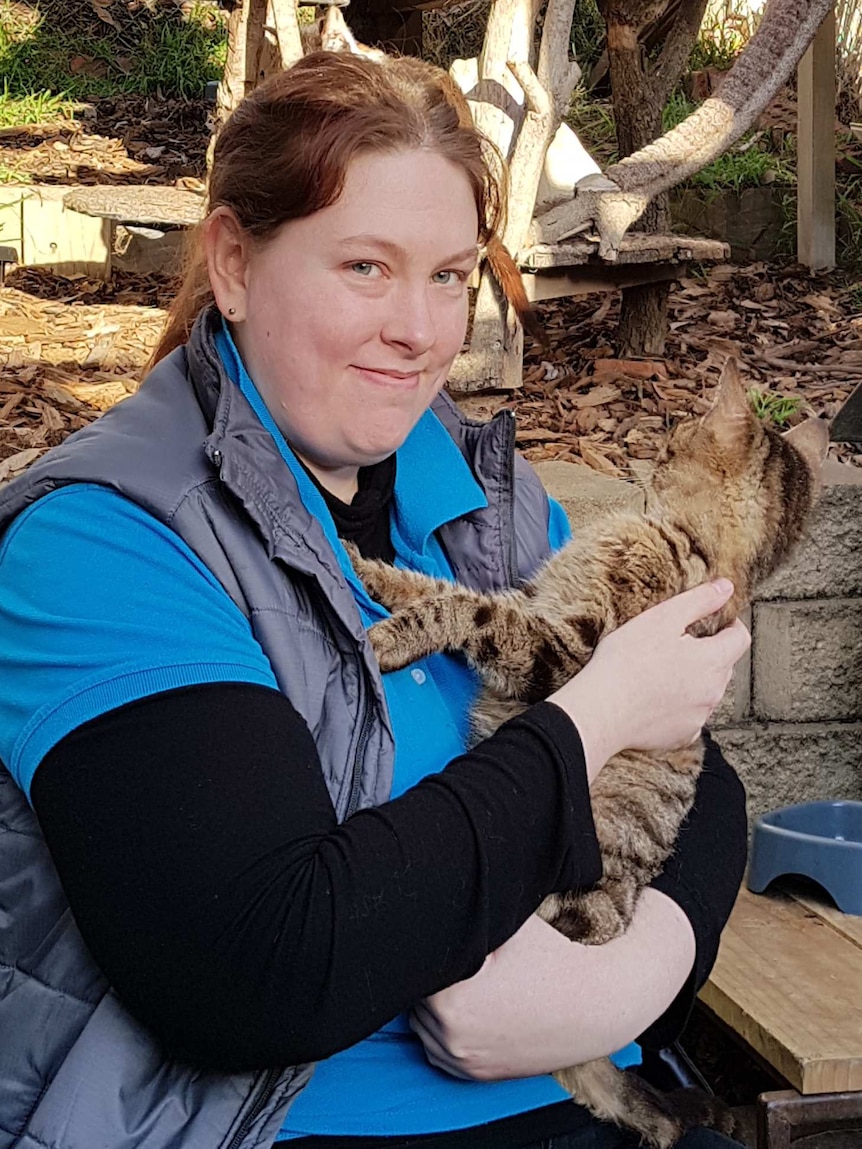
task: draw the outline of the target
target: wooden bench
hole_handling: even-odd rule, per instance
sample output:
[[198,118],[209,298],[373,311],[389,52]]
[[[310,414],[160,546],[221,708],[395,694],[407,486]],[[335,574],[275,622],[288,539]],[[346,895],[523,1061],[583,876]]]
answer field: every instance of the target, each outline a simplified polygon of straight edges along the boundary
[[204,199],[201,194],[186,189],[156,185],[97,185],[75,189],[63,197],[67,209],[112,221],[119,224],[162,231],[186,228],[196,225],[203,216]]
[[[101,226],[101,267],[87,271],[107,281],[111,278],[115,264],[122,266],[130,244],[136,242],[136,256],[132,263],[133,269],[148,272],[154,270],[176,270],[180,260],[182,248],[181,232],[196,225],[202,217],[205,200],[202,194],[188,189],[157,185],[96,185],[75,188],[64,193],[62,203],[66,219],[79,220],[89,217],[87,226]],[[125,229],[125,234],[117,232],[118,227]]]
[[717,963],[700,996],[710,1011],[739,1039],[786,1082],[789,1089],[760,1095],[757,1116],[757,1149],[787,1149],[794,1140],[847,1124],[862,1128],[862,918],[841,914],[825,897],[793,887],[779,890],[774,886],[765,896],[742,889],[722,938]]

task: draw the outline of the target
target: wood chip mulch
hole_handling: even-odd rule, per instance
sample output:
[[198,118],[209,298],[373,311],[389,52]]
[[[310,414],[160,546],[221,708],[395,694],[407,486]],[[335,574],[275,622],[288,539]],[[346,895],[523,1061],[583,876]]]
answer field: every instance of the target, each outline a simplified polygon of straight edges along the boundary
[[[632,477],[632,461],[654,459],[667,430],[683,415],[708,411],[722,365],[728,355],[739,357],[747,386],[803,401],[796,423],[808,413],[832,417],[862,378],[862,291],[839,275],[817,277],[798,267],[781,268],[759,263],[744,267],[725,265],[715,267],[703,278],[686,278],[672,289],[669,308],[670,331],[663,357],[626,360],[615,357],[613,346],[620,305],[616,296],[587,296],[544,304],[539,311],[552,349],[548,351],[528,340],[523,387],[507,397],[475,397],[467,403],[474,413],[487,414],[503,404],[514,408],[518,418],[518,444],[530,461],[561,459],[585,463],[601,473],[616,477]],[[860,448],[834,443],[829,454],[846,462],[862,465]]]
[[164,323],[167,285],[145,277],[117,276],[110,285],[94,284],[84,279],[64,280],[29,269],[10,275],[7,286],[0,289],[0,485],[17,475],[47,450],[135,390]]
[[105,98],[81,107],[75,119],[24,127],[0,129],[0,166],[12,172],[19,181],[46,184],[178,184],[203,188],[210,131],[208,119],[212,109],[205,101],[172,100],[130,95]]

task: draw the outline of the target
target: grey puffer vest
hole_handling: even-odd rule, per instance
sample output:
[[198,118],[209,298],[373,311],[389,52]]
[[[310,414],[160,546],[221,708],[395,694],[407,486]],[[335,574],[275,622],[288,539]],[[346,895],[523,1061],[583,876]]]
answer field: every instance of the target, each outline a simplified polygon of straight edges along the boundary
[[[315,737],[328,789],[340,820],[362,806],[386,802],[392,778],[393,745],[380,678],[353,598],[318,522],[305,511],[288,467],[238,388],[225,376],[214,346],[217,314],[208,311],[198,321],[187,349],[175,352],[153,371],[139,392],[57,447],[0,494],[0,532],[30,503],[62,484],[96,482],[127,496],[179,534],[218,578],[244,613],[273,667],[280,688],[303,716]],[[291,1100],[310,1078],[311,1065],[226,1076],[167,1059],[157,1040],[128,1014],[101,974],[78,933],[36,819],[8,772],[0,764],[0,1149],[254,1149],[271,1145]],[[443,395],[433,408],[463,452],[488,498],[489,506],[442,528],[440,534],[459,580],[476,588],[499,589],[529,576],[547,555],[547,500],[533,473],[513,452],[514,426],[507,412],[484,426],[465,420]]]

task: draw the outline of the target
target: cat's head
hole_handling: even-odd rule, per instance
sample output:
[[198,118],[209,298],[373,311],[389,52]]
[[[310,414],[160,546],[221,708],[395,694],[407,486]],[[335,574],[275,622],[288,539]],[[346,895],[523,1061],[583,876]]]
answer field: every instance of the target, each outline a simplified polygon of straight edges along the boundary
[[737,362],[731,358],[724,367],[713,408],[705,416],[681,422],[669,436],[655,469],[647,495],[647,510],[686,527],[709,558],[717,560],[716,574],[726,574],[736,582],[740,597],[747,597],[757,583],[778,567],[801,535],[821,487],[821,471],[828,444],[828,426],[823,420],[810,418],[783,434],[756,416],[741,381]]

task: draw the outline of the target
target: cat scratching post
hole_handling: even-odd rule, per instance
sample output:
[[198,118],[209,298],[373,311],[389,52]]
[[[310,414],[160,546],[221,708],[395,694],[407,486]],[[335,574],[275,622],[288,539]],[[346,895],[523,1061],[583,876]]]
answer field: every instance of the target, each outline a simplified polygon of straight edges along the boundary
[[753,124],[790,77],[832,5],[834,0],[771,0],[754,35],[727,74],[718,92],[702,103],[685,121],[653,143],[608,168],[604,175],[616,185],[616,190],[580,193],[567,202],[536,217],[530,233],[531,244],[555,244],[595,226],[601,238],[600,253],[604,259],[615,260],[625,231],[638,219],[652,199],[697,172],[736,142]]
[[[502,241],[513,255],[523,248],[535,208],[547,152],[558,131],[581,71],[568,57],[569,34],[574,13],[574,0],[550,0],[546,10],[538,61],[531,62],[533,35],[539,7],[537,0],[493,0],[482,52],[477,60],[454,62],[451,73],[468,97],[477,127],[491,140],[509,163],[508,215]],[[487,267],[482,274],[477,296],[469,351],[457,359],[450,377],[450,389],[461,393],[497,387],[513,388],[521,385],[523,331]]]

